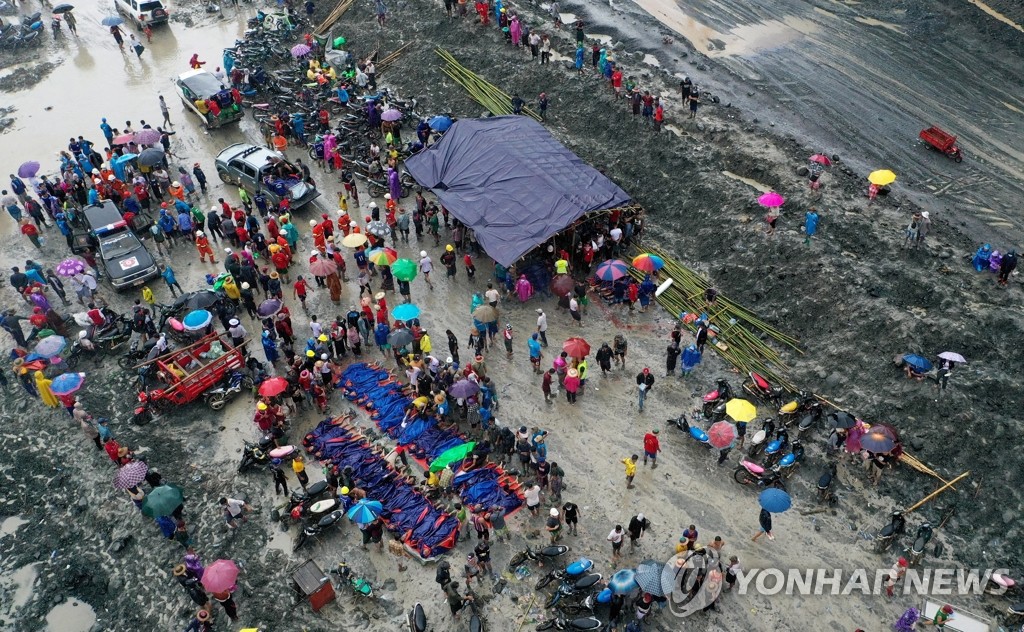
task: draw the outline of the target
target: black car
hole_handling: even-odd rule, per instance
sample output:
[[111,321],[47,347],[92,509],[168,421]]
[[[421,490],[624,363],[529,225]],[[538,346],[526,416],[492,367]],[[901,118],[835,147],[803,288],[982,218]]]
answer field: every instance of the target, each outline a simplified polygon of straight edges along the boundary
[[100,204],[89,206],[84,209],[84,215],[101,260],[112,285],[118,290],[126,288],[140,286],[150,279],[160,274],[153,258],[125,221],[116,207],[112,202],[107,201]]

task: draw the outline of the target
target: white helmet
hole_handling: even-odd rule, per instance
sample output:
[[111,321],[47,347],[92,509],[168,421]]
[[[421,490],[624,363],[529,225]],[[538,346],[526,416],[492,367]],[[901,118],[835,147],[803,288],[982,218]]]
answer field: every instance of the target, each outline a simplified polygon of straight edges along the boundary
[[83,330],[79,331],[78,336],[79,339],[83,339],[87,337],[88,333],[86,330]]
[[393,199],[390,193],[385,193],[384,198],[384,199],[389,200]]
[[377,208],[377,206],[375,202],[371,202],[369,205],[369,208]]
[[558,517],[559,513],[558,509],[554,508],[550,508],[549,515],[553,517]]
[[220,207],[216,205],[215,205],[211,207],[211,211],[216,212],[220,210]]
[[198,237],[202,237],[204,236],[204,232],[200,230],[196,231],[196,236]]
[[314,227],[318,224],[317,223],[315,219],[311,219],[310,221],[309,219],[309,225]]
[[420,253],[420,257],[427,257],[427,252],[425,251],[421,251]]

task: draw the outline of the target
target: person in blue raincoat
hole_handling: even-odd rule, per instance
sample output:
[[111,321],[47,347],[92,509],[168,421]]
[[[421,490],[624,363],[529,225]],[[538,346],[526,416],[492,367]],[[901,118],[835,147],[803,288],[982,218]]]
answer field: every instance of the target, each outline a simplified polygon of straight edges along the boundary
[[304,118],[301,113],[296,113],[292,115],[291,121],[293,132],[303,145],[305,145],[306,141],[304,129],[305,123]]
[[234,59],[232,55],[226,49],[222,58],[222,63],[226,73],[229,74],[231,73],[234,66]]
[[691,344],[684,351],[682,355],[682,371],[679,377],[684,377],[690,374],[693,370],[701,361],[702,355],[695,344]]
[[388,337],[390,333],[390,327],[385,323],[378,323],[374,330],[374,335],[375,343],[385,356],[387,352],[390,348],[390,344],[388,342]]
[[972,263],[976,271],[982,271],[988,269],[992,250],[990,244],[987,243],[980,247],[973,258]]
[[159,227],[164,233],[173,248],[175,240],[175,235],[177,227],[177,223],[174,218],[169,215],[166,209],[161,209],[157,223]]
[[88,204],[93,205],[97,204],[99,200],[99,193],[97,189],[93,187],[88,190],[87,196]]
[[650,275],[646,275],[639,287],[639,294],[638,296],[641,307],[640,311],[645,312],[651,302],[651,300],[657,287],[650,278]]
[[575,58],[575,67],[580,75],[583,73],[584,61],[584,49],[582,45],[577,47]]
[[180,210],[177,220],[178,229],[182,235],[191,235],[193,228],[190,209],[185,210]]
[[286,240],[291,248],[294,250],[299,239],[298,230],[290,220],[289,222],[280,224],[280,232],[284,234]]
[[108,124],[106,118],[102,118],[99,127],[107,141],[107,145],[113,145],[113,139],[114,139],[112,127]]
[[279,354],[276,343],[270,336],[270,331],[264,330],[262,334],[261,342],[267,360],[270,364],[274,364],[279,358]]
[[819,216],[813,206],[805,213],[805,244],[809,246],[812,237],[816,234],[819,220]]

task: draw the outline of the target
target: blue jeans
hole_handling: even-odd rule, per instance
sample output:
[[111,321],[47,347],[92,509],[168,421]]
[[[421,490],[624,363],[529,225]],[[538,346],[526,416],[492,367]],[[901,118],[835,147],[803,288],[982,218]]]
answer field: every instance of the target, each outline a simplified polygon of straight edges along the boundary
[[646,389],[638,391],[638,405],[639,411],[643,411],[644,407],[645,398],[647,393]]

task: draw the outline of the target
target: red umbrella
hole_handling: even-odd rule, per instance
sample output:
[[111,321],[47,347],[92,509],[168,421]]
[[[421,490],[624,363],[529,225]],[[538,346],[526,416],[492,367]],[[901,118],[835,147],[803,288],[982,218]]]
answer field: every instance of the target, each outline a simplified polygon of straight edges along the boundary
[[712,425],[708,430],[709,443],[720,450],[728,447],[737,439],[737,432],[735,426],[731,423],[724,421],[719,421]]
[[282,377],[273,377],[264,381],[260,386],[258,391],[261,396],[272,397],[279,395],[287,390],[289,386],[288,381]]
[[573,278],[568,275],[559,275],[552,281],[551,288],[553,293],[560,297],[566,296],[572,292],[575,286]]
[[201,582],[208,592],[214,593],[227,591],[229,592],[234,589],[239,570],[237,566],[233,561],[221,559],[216,561],[205,569]]
[[563,350],[571,357],[581,359],[589,355],[591,349],[589,344],[583,338],[577,337],[572,337],[565,341],[563,345]]
[[826,156],[822,154],[813,154],[809,159],[810,162],[818,163],[824,166],[831,166],[831,160]]
[[337,265],[332,259],[320,258],[319,257],[309,263],[310,272],[315,276],[327,276],[336,273],[338,269]]

